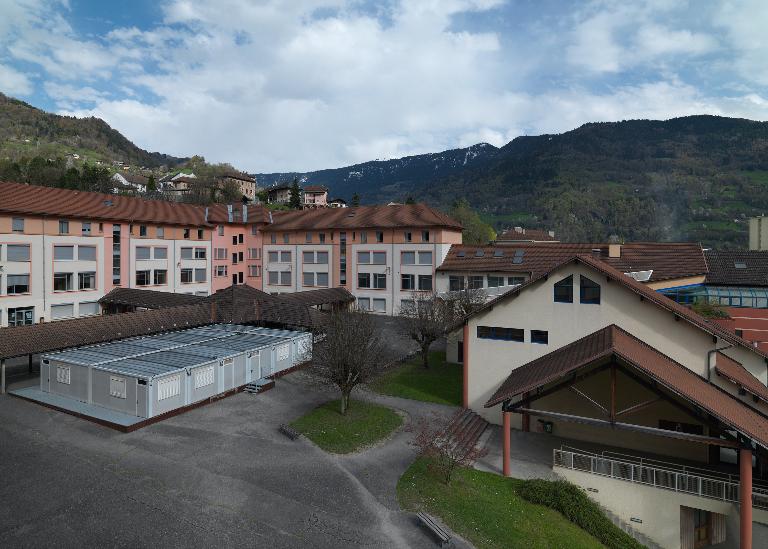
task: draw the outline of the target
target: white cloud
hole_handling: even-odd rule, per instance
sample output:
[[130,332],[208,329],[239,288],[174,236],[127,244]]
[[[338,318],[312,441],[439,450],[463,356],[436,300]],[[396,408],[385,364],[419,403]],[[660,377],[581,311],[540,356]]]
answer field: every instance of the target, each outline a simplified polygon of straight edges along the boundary
[[0,64],[0,91],[6,94],[15,95],[25,95],[31,93],[33,89],[32,83],[26,75],[8,66]]

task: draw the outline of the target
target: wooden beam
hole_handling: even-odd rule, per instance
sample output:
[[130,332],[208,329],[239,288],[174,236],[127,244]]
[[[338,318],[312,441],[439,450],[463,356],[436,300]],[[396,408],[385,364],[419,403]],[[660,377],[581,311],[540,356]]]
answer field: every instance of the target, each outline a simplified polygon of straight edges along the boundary
[[630,414],[637,411],[645,408],[653,404],[662,400],[661,396],[656,398],[648,400],[626,408],[616,413],[617,418],[618,417],[626,414]]
[[601,427],[613,428],[668,438],[684,440],[691,442],[713,445],[730,448],[739,448],[738,443],[708,436],[692,434],[662,429],[646,426],[611,421],[563,413],[524,408],[518,408],[513,411],[520,413],[526,413],[530,415],[558,419],[569,422]]
[[599,403],[574,386],[572,384],[569,388],[578,395],[585,399],[600,410],[607,416],[609,416],[609,410],[603,406]]

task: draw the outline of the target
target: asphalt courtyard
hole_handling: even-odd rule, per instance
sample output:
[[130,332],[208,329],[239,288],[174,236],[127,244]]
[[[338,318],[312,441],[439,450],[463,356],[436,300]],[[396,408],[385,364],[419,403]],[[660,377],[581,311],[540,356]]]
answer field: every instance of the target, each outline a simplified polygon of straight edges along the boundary
[[[275,388],[260,395],[238,394],[128,434],[122,433],[9,396],[0,396],[0,461],[3,473],[0,485],[0,537],[3,547],[207,547],[216,546],[341,548],[346,547],[435,547],[434,542],[417,523],[413,514],[401,511],[396,500],[395,483],[414,457],[407,430],[401,429],[385,443],[349,456],[330,456],[302,437],[294,442],[279,433],[277,428],[334,396],[299,371],[279,380]],[[398,408],[411,422],[421,414],[450,413],[451,408],[368,394],[367,398]],[[15,383],[16,387],[36,383],[31,379]],[[460,539],[454,546],[466,546]]]

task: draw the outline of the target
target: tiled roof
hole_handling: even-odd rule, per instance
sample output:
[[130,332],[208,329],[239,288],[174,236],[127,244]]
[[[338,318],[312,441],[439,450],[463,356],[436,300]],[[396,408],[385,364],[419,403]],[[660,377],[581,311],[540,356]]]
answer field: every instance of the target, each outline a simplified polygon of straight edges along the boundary
[[706,284],[719,285],[764,287],[768,286],[768,251],[728,250],[706,250],[705,255],[709,270],[706,279]]
[[363,206],[348,208],[306,210],[291,212],[273,212],[274,224],[264,229],[270,231],[370,228],[425,227],[444,227],[456,229],[462,229],[460,224],[442,212],[423,204],[384,206]]
[[509,272],[528,273],[534,277],[549,270],[566,259],[575,255],[590,255],[597,258],[623,273],[653,270],[650,282],[702,275],[708,271],[701,246],[696,243],[629,243],[621,245],[620,257],[616,258],[609,257],[608,244],[570,243],[552,243],[520,243],[507,245],[485,246],[453,245],[442,264],[438,267],[438,271],[458,271]]
[[5,358],[53,351],[82,345],[98,343],[139,335],[144,335],[204,325],[211,323],[211,306],[207,302],[201,304],[119,314],[88,317],[14,327],[0,328],[0,358]]
[[201,206],[109,194],[79,191],[7,182],[0,182],[0,212],[14,214],[41,215],[87,219],[95,219],[186,225],[204,225],[204,210]]
[[[247,206],[247,220],[244,224],[269,223],[269,213],[267,209],[260,205],[251,205],[253,204],[244,205],[241,203],[232,204],[233,208],[233,212],[237,212],[238,216],[233,218],[235,223],[242,223],[243,215],[243,208]],[[224,204],[215,204],[208,207],[208,219],[209,223],[223,224],[228,223],[228,206]]]
[[680,318],[699,328],[732,344],[746,348],[768,359],[768,354],[741,337],[704,317],[685,306],[680,304],[617,270],[603,261],[594,257],[586,255],[577,255],[565,259],[545,272],[539,273],[523,284],[491,300],[471,314],[467,318],[483,314],[484,311],[491,309],[499,302],[515,297],[558,269],[572,262],[577,262],[588,266],[598,271],[610,279],[619,283],[645,300],[671,312]]
[[240,172],[228,172],[221,175],[220,178],[229,178],[243,181],[252,182],[257,181],[252,177],[244,173]]
[[216,314],[218,321],[236,323],[268,323],[315,329],[321,324],[324,314],[309,307],[305,304],[292,300],[285,299],[281,296],[275,296],[246,285],[234,285],[216,292],[205,299],[216,304]]
[[315,306],[329,304],[348,303],[352,302],[356,299],[346,288],[340,287],[335,287],[280,294],[280,297],[286,300],[294,301],[309,306]]
[[127,181],[132,184],[139,185],[146,185],[148,182],[148,177],[142,175],[129,172],[118,172]]
[[122,288],[118,287],[105,294],[99,301],[100,304],[124,305],[149,309],[156,309],[173,307],[185,305],[202,303],[205,298],[193,295],[134,288]]
[[740,363],[720,352],[717,352],[715,370],[719,374],[763,401],[768,403],[768,388],[763,384]]
[[328,190],[327,188],[321,185],[307,185],[302,189],[306,192],[327,192]]
[[550,235],[548,231],[537,229],[513,228],[505,231],[498,235],[496,240],[497,242],[512,241],[527,241],[550,242],[556,242],[557,240],[555,236]]
[[707,411],[723,423],[754,439],[764,447],[768,447],[768,419],[747,405],[667,356],[615,325],[611,325],[513,370],[509,376],[485,406],[490,407],[562,378],[570,373],[610,357],[614,357],[647,375],[662,386]]

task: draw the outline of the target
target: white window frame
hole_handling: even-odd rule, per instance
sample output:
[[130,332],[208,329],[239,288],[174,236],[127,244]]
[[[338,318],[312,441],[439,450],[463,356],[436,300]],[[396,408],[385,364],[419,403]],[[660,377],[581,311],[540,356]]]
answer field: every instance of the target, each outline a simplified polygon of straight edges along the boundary
[[290,356],[290,343],[287,343],[276,346],[276,361],[282,361],[287,360]]
[[160,379],[157,384],[157,400],[160,401],[175,397],[180,395],[181,383],[181,377],[179,373],[175,375]]
[[67,366],[57,365],[56,368],[56,381],[61,384],[65,384],[70,385],[71,383],[71,367]]
[[208,366],[200,367],[195,370],[195,377],[194,386],[196,390],[213,384],[215,379],[215,372],[213,364]]
[[126,389],[127,383],[125,378],[114,376],[110,376],[110,396],[122,399],[126,399]]

